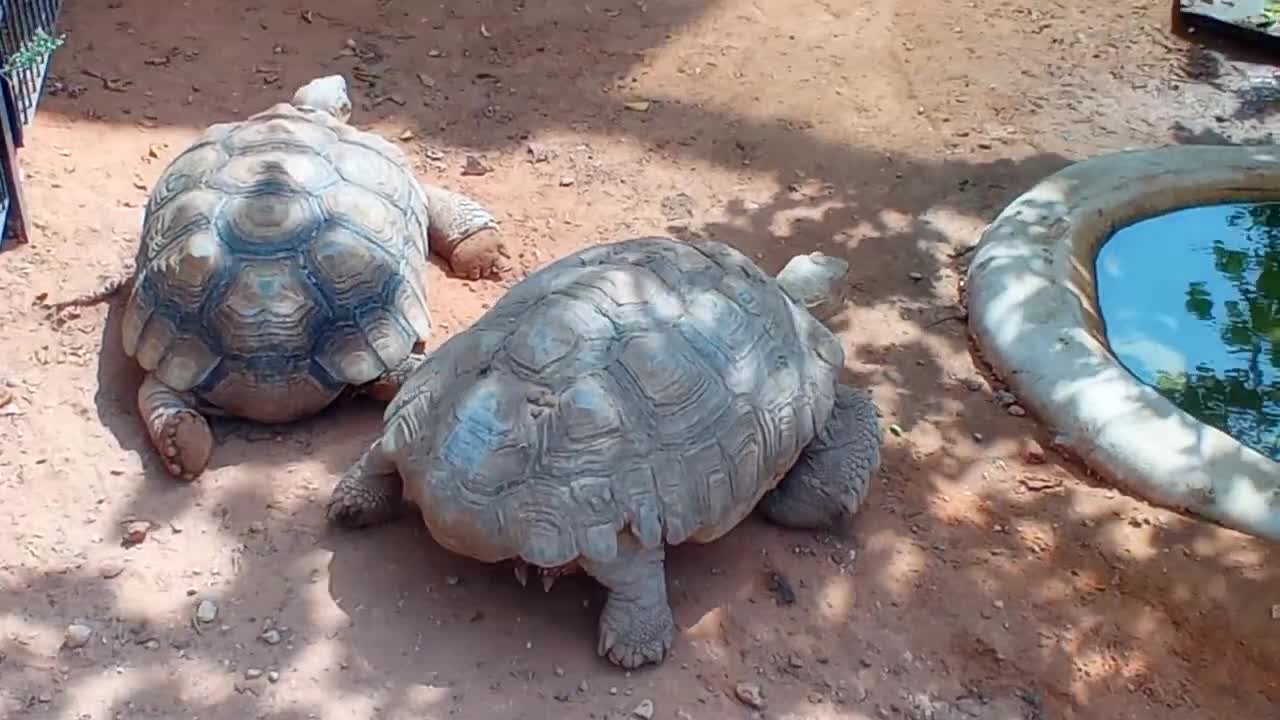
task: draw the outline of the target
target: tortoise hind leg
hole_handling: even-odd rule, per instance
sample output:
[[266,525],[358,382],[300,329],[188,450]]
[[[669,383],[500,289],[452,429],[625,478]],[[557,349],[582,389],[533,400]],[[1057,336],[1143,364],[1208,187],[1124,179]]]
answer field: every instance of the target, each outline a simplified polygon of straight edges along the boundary
[[792,529],[829,529],[840,521],[857,513],[867,492],[871,477],[879,465],[881,439],[878,413],[869,393],[844,385],[837,385],[834,407],[831,415],[778,486],[762,498],[759,508],[772,523]]
[[394,397],[416,368],[425,361],[426,355],[418,351],[414,350],[396,366],[381,376],[366,384],[359,386],[359,391],[371,397],[380,402],[389,403]]
[[193,480],[205,470],[212,452],[213,437],[207,421],[196,409],[194,398],[188,393],[180,393],[165,385],[152,374],[147,374],[138,391],[138,402],[140,414],[146,424],[150,438],[171,474],[184,480]]
[[405,508],[403,501],[403,482],[396,466],[384,453],[379,440],[374,442],[355,464],[346,471],[333,490],[326,510],[329,521],[352,528],[381,524],[396,518]]
[[581,567],[610,591],[599,620],[598,637],[598,653],[623,668],[632,669],[648,663],[660,663],[672,648],[674,625],[665,582],[664,549],[662,545],[652,549],[644,549],[628,533],[619,537],[617,558],[608,562],[598,562],[580,558]]
[[431,251],[446,260],[454,274],[473,280],[486,276],[499,276],[510,269],[508,249],[498,234],[496,220],[489,210],[471,198],[434,185],[421,185],[428,208],[428,243]]

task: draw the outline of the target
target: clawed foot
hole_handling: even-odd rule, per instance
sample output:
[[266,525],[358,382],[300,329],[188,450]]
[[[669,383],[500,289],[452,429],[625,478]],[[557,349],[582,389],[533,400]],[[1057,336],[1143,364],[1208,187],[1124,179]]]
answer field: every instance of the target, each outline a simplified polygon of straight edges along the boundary
[[329,521],[348,528],[356,528],[379,524],[394,517],[398,510],[398,503],[393,499],[376,493],[369,488],[355,484],[340,484],[333,493],[327,507],[326,515]]
[[500,278],[511,270],[508,250],[496,230],[486,229],[464,240],[453,249],[450,259],[451,270],[457,276],[472,280],[478,280],[486,277],[496,279]]
[[382,453],[380,446],[376,442],[343,476],[332,492],[326,513],[330,522],[351,528],[362,527],[384,523],[398,517],[406,508],[402,495],[403,485],[397,469]]
[[640,607],[633,603],[616,603],[612,598],[606,604],[599,621],[598,655],[608,657],[610,661],[626,669],[633,669],[649,663],[662,663],[672,646],[674,633],[674,623],[669,607],[664,604],[646,607]]
[[211,455],[213,444],[212,433],[205,418],[193,409],[178,409],[166,414],[158,423],[156,441],[168,471],[173,475],[187,481],[193,480],[205,470]]

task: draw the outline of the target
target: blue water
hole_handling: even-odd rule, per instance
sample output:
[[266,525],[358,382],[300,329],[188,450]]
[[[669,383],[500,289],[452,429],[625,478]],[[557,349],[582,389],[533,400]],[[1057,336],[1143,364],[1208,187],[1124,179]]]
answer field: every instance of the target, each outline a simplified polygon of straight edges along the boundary
[[1202,205],[1143,220],[1118,230],[1100,249],[1096,262],[1098,294],[1109,343],[1124,366],[1187,412],[1280,462],[1280,202]]

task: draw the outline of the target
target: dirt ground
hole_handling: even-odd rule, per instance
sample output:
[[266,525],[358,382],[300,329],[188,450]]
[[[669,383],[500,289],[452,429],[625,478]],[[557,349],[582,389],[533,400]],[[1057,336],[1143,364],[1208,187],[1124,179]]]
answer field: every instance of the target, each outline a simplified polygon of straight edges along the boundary
[[[1258,141],[1275,127],[1276,71],[1170,34],[1170,8],[1149,2],[710,0],[610,0],[567,3],[317,0],[313,3],[120,0],[67,4],[47,95],[21,152],[35,237],[0,258],[0,657],[0,716],[103,718],[856,718],[965,719],[1276,717],[1280,703],[1280,582],[1277,551],[1251,538],[1156,509],[1091,481],[1031,418],[1009,414],[970,351],[959,301],[965,253],[1002,205],[1045,174],[1096,152],[1176,142]],[[330,488],[376,431],[380,409],[370,401],[341,403],[308,422],[276,428],[220,421],[211,469],[193,485],[171,480],[149,446],[133,400],[140,375],[119,349],[117,312],[106,305],[53,313],[44,304],[85,292],[134,249],[147,190],[168,161],[208,123],[237,119],[285,98],[308,78],[339,71],[353,82],[356,122],[400,141],[425,177],[471,194],[496,210],[523,271],[587,244],[653,232],[730,241],[775,273],[792,254],[819,248],[850,260],[851,304],[832,321],[844,339],[852,378],[871,387],[896,435],[885,433],[884,465],[865,511],[845,533],[789,533],[754,517],[716,544],[676,548],[667,563],[678,637],[665,665],[625,674],[594,655],[602,590],[584,577],[521,590],[507,566],[487,566],[441,551],[415,518],[362,533],[330,530],[322,516]],[[432,272],[430,298],[442,339],[477,316],[504,288]],[[62,646],[73,623],[93,631],[83,647]],[[736,697],[743,682],[760,688],[762,709]],[[149,529],[140,544],[121,541],[134,522]],[[218,612],[210,624],[192,621],[203,600]]]

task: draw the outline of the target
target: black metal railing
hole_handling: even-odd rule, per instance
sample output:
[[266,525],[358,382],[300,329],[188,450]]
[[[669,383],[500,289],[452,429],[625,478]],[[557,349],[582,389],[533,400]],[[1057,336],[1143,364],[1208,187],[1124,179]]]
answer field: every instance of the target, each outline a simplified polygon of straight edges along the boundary
[[55,27],[62,4],[61,0],[1,0],[0,5],[0,69],[0,102],[3,106],[0,118],[0,214],[3,219],[3,234],[0,238],[0,250],[12,242],[26,243],[28,236],[28,223],[21,187],[21,179],[16,150],[23,145],[23,129],[34,117],[44,85],[50,53],[38,51],[41,43],[56,37]]

